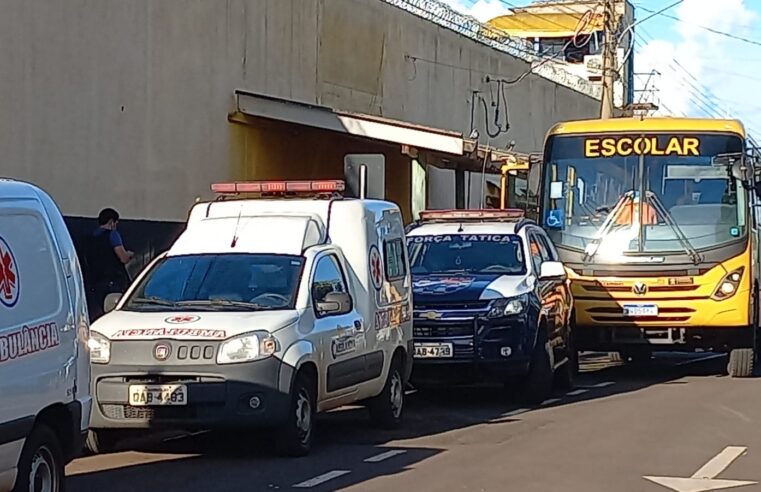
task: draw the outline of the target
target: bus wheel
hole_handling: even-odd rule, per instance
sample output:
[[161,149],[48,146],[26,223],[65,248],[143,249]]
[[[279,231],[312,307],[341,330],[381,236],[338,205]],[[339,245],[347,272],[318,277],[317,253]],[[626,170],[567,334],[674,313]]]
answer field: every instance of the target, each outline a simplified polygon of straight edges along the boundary
[[730,377],[741,378],[749,377],[753,375],[755,354],[753,348],[744,348],[740,349],[734,349],[730,352],[727,370]]

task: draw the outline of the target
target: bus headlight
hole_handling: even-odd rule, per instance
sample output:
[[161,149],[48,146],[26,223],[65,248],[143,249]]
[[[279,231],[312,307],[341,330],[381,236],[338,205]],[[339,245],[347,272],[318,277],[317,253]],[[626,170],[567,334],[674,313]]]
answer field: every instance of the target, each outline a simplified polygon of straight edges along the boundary
[[742,267],[732,272],[731,272],[724,277],[717,287],[712,297],[715,300],[724,300],[733,296],[737,292],[744,271],[744,267]]

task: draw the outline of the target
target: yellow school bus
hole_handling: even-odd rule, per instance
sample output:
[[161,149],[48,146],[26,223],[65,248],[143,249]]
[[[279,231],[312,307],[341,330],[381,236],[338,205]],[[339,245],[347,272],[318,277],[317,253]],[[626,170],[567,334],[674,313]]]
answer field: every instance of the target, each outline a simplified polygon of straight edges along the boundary
[[576,349],[617,352],[628,362],[649,359],[654,351],[670,350],[685,351],[705,350],[730,353],[728,371],[734,378],[751,376],[756,354],[758,315],[758,226],[754,205],[759,202],[751,148],[742,123],[734,120],[635,117],[605,120],[574,121],[558,124],[549,131],[545,144],[541,184],[539,215],[568,269],[575,301],[574,325]]

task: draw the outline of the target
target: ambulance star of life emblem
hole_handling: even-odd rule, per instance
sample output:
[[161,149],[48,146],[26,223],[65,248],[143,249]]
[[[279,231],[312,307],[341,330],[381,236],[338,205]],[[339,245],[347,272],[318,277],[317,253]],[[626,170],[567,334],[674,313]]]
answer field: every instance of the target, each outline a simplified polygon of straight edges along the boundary
[[9,308],[14,307],[18,301],[19,297],[19,289],[20,287],[17,263],[8,243],[0,236],[0,303]]
[[164,343],[157,343],[154,348],[154,355],[155,359],[160,361],[164,361],[168,359],[171,353],[171,348],[168,344]]

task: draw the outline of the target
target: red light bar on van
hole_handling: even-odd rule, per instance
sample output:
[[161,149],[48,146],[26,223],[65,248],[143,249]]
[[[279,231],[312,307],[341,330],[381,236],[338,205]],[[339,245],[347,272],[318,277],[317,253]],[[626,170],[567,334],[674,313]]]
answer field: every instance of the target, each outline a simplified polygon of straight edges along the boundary
[[525,217],[525,212],[520,209],[484,209],[468,210],[457,209],[453,210],[432,210],[420,212],[420,219],[422,222],[431,221],[461,221],[476,220],[485,221],[492,220],[496,221],[503,220],[517,220]]
[[303,193],[326,192],[338,192],[346,190],[344,181],[338,180],[322,180],[320,181],[268,181],[248,182],[216,183],[211,185],[211,190],[216,193],[225,194],[250,193]]

